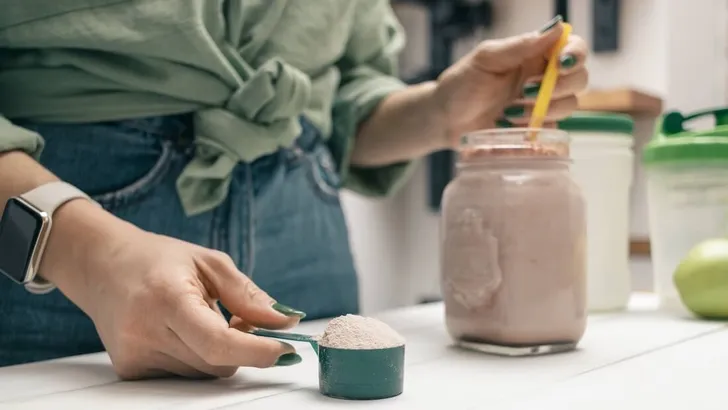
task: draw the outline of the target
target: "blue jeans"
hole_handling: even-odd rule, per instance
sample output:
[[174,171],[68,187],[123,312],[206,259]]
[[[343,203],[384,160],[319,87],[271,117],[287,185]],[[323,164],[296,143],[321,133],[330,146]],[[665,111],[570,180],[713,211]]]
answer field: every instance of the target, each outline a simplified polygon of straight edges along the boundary
[[[263,157],[251,163],[240,163],[235,170],[229,194],[224,204],[213,210],[193,217],[184,215],[175,187],[175,181],[193,153],[191,117],[185,115],[92,124],[19,124],[37,131],[45,137],[47,145],[40,161],[59,177],[85,191],[110,212],[146,230],[174,237],[228,253],[241,270],[279,302],[307,312],[307,320],[358,312],[358,284],[349,245],[347,228],[339,199],[339,179],[329,151],[314,127],[302,119],[303,131],[294,146]],[[32,295],[5,278],[0,278],[0,366],[22,363],[101,351],[103,347],[90,319],[58,291],[42,296]]]

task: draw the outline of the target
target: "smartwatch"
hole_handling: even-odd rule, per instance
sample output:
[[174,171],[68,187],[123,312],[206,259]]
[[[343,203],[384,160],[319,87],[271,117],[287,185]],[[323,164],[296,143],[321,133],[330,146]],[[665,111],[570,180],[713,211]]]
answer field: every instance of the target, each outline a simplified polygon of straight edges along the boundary
[[52,228],[52,219],[54,211],[62,205],[71,200],[81,198],[94,202],[82,191],[70,184],[60,181],[56,181],[39,186],[19,196],[10,198],[7,202],[0,221],[0,272],[15,282],[24,286],[30,292],[36,294],[45,294],[55,289],[55,285],[39,276],[38,271],[46,244]]

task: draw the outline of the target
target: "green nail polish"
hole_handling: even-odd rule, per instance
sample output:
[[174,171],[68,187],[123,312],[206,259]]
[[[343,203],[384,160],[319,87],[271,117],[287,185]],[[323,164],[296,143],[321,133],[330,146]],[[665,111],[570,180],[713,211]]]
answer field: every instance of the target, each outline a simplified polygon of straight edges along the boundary
[[504,115],[507,117],[519,117],[523,116],[525,112],[525,108],[522,106],[513,106],[506,108],[504,111]]
[[542,34],[547,32],[553,28],[563,20],[562,15],[558,15],[544,25],[538,32]]
[[576,58],[572,55],[564,55],[560,57],[560,63],[561,67],[565,68],[569,68],[573,67],[576,63]]
[[294,365],[302,362],[302,357],[296,353],[288,353],[280,356],[274,365],[274,366],[281,367],[293,366]]
[[539,83],[532,83],[530,84],[526,84],[523,89],[523,93],[524,97],[531,98],[535,97],[538,95],[540,88],[541,84]]
[[499,128],[510,128],[514,125],[512,123],[507,120],[503,119],[498,119],[496,122],[496,126]]
[[306,316],[305,312],[304,312],[276,302],[272,306],[273,309],[282,314],[289,317],[298,316],[301,320]]

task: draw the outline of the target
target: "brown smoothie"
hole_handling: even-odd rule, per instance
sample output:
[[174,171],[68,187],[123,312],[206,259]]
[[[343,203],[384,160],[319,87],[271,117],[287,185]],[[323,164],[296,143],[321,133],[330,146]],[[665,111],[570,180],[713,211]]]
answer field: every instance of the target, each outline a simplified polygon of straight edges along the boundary
[[568,147],[528,143],[523,145],[461,150],[458,175],[446,189],[443,200],[441,236],[442,262],[442,284],[448,332],[457,340],[507,346],[535,346],[578,342],[586,329],[586,234],[585,205],[578,187],[569,175]]

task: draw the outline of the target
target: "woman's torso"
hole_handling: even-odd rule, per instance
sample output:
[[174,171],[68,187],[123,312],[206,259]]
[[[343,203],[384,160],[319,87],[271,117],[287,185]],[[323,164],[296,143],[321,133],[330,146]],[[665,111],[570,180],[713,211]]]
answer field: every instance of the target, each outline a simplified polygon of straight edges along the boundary
[[[89,1],[67,0],[44,2],[15,0],[0,21],[0,112],[10,118],[62,122],[100,121],[184,112],[207,106],[225,106],[264,63],[276,58],[284,62],[281,77],[292,78],[294,92],[306,87],[310,97],[304,112],[326,134],[330,125],[327,117],[339,79],[336,63],[343,55],[353,24],[358,1],[320,0],[309,2],[285,0],[144,0],[95,0]],[[252,118],[271,107],[246,107]],[[269,98],[262,87],[256,91],[258,100]]]

